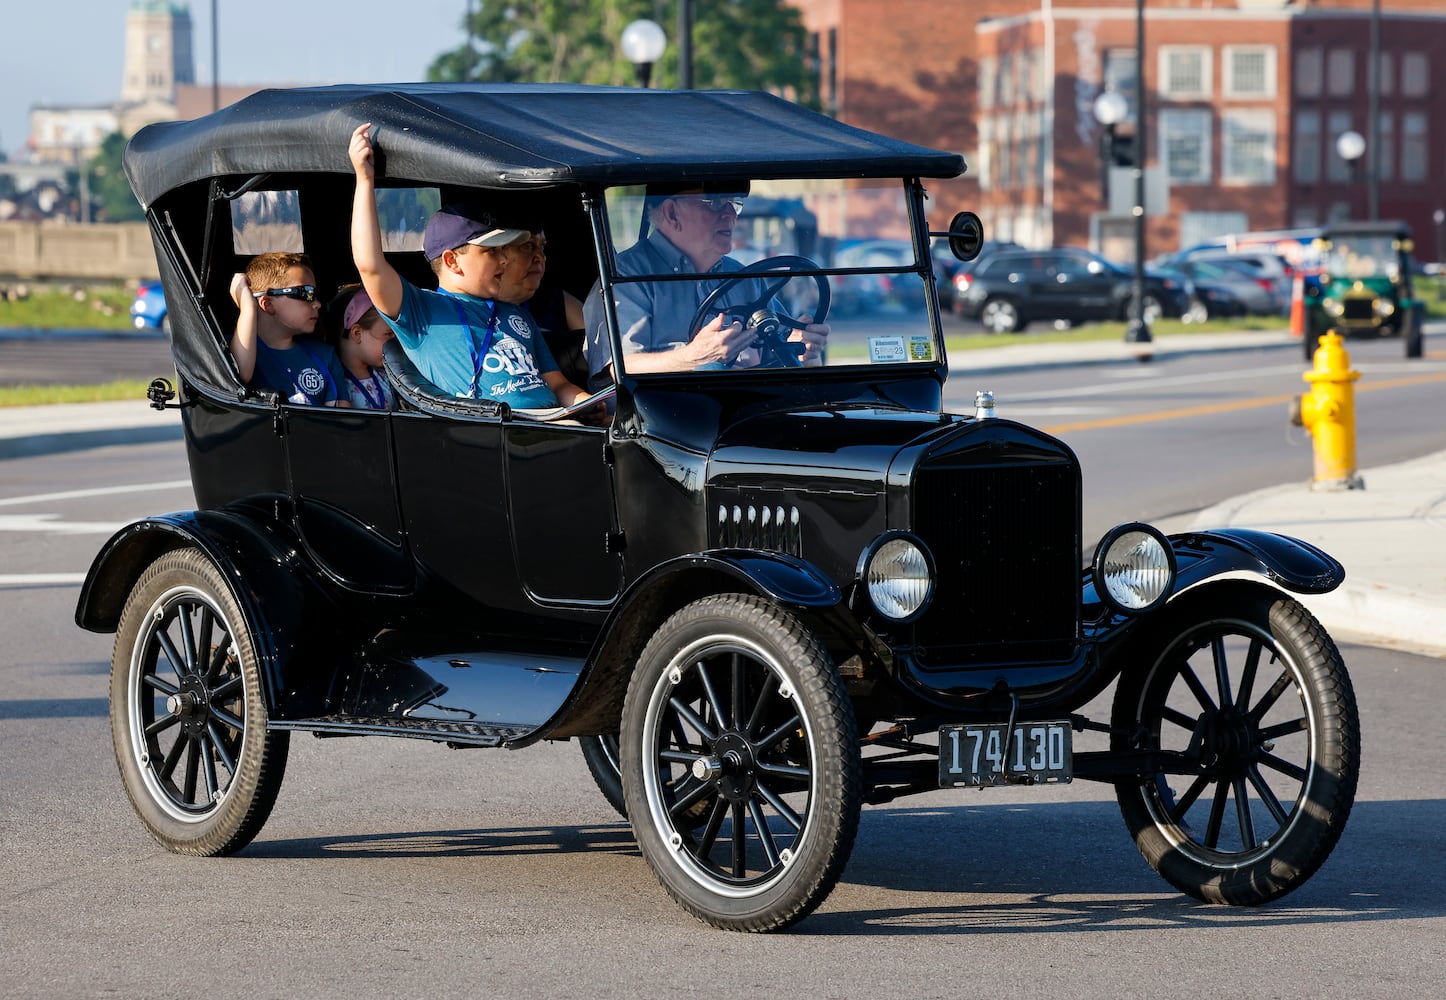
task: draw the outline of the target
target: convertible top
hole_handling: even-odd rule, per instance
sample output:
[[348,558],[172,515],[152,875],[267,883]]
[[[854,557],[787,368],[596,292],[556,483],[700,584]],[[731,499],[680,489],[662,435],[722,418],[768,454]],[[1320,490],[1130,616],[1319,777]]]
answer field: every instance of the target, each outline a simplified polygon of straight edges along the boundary
[[198,120],[149,125],[135,135],[125,151],[125,170],[140,204],[147,209],[162,195],[184,185],[216,176],[306,172],[351,172],[346,145],[356,125],[371,121],[380,155],[379,176],[431,183],[496,188],[565,184],[620,184],[679,178],[874,177],[952,177],[964,172],[963,157],[860,130],[767,93],[748,91],[677,91],[553,84],[437,84],[409,83],[264,90]]

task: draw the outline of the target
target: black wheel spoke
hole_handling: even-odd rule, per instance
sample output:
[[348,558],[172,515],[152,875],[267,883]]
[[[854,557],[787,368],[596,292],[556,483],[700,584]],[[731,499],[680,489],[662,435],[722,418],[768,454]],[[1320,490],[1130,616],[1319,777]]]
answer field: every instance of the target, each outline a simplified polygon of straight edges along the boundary
[[1198,719],[1166,705],[1161,711],[1162,721],[1167,721],[1173,723],[1181,728],[1193,733],[1196,727]]
[[757,782],[755,786],[759,795],[796,831],[801,831],[803,820],[776,792],[761,782]]
[[694,667],[703,689],[706,701],[718,729],[722,730],[728,727],[728,715],[714,688],[711,678],[705,664],[699,661]]
[[234,775],[237,769],[234,758],[229,752],[222,735],[213,724],[208,723],[207,732],[212,745],[215,749],[216,755],[229,774]]
[[185,659],[176,648],[169,634],[163,629],[157,629],[154,634],[157,641],[162,648],[171,665],[171,669],[178,681],[185,675],[186,669]]
[[698,782],[683,795],[676,800],[669,808],[669,812],[675,819],[686,813],[691,806],[713,793],[713,785],[706,782]]
[[689,767],[700,755],[692,750],[676,749],[664,749],[659,752],[658,756],[660,760]]
[[1251,709],[1250,716],[1253,721],[1258,722],[1270,709],[1292,683],[1289,673],[1284,670],[1262,697],[1259,703]]
[[1243,668],[1239,689],[1237,693],[1237,705],[1249,705],[1262,651],[1264,647],[1259,637],[1252,637]]
[[771,775],[790,778],[806,783],[811,775],[811,767],[799,766],[769,762],[759,761],[757,765],[759,771]]
[[1216,635],[1211,642],[1211,654],[1215,670],[1217,690],[1219,695],[1219,705],[1223,708],[1231,706],[1233,702],[1227,652],[1226,652],[1223,635]]
[[767,707],[777,685],[777,678],[771,674],[767,674],[761,686],[743,734],[751,737],[762,723]]
[[202,603],[198,608],[198,629],[196,635],[196,662],[199,667],[204,667],[203,678],[206,683],[210,683],[216,666],[212,650],[212,636],[215,619],[210,607]]
[[732,802],[732,836],[731,840],[732,852],[732,871],[735,878],[741,879],[746,876],[747,870],[746,848],[747,843],[746,811],[742,801]]
[[729,810],[727,800],[720,797],[715,801],[704,827],[699,837],[697,852],[698,858],[706,858],[711,854],[715,846],[718,835]]
[[770,870],[780,863],[778,851],[772,832],[767,823],[767,819],[760,802],[755,796],[749,799],[749,811],[758,834],[760,843]]
[[1216,711],[1217,707],[1187,658],[1182,662],[1179,674],[1202,708],[1210,712]]
[[230,656],[232,645],[232,636],[227,632],[223,631],[211,655],[206,679],[208,683],[212,683],[214,679],[220,676],[222,669]]
[[177,618],[181,628],[183,648],[182,652],[185,662],[185,673],[194,674],[198,673],[200,662],[197,657],[196,637],[191,616],[196,613],[197,605],[193,603],[179,605],[177,612]]
[[165,695],[169,695],[177,693],[179,689],[178,685],[173,684],[166,680],[152,673],[148,673],[143,676],[140,682],[142,686],[151,688]]
[[211,741],[206,737],[200,737],[197,742],[206,798],[206,802],[217,802],[219,793],[219,784],[215,766],[215,759],[210,748]]
[[771,747],[794,732],[799,726],[800,720],[798,715],[794,714],[787,720],[770,732],[756,741],[754,746],[760,751]]
[[1226,782],[1220,782],[1216,787],[1208,819],[1203,843],[1207,847],[1213,849],[1217,847],[1223,823],[1224,815],[1230,788]]
[[705,742],[717,739],[718,734],[709,727],[706,722],[695,713],[690,706],[683,702],[680,698],[674,697],[669,700],[669,704],[680,719],[686,721]]
[[1260,729],[1257,734],[1260,741],[1274,740],[1282,737],[1308,731],[1308,720],[1304,717],[1284,722]]
[[244,720],[231,712],[217,705],[213,704],[209,713],[211,718],[239,732],[244,728]]
[[1283,806],[1255,765],[1248,769],[1248,776],[1260,799],[1277,823],[1283,826],[1287,820],[1288,816]]
[[200,748],[198,742],[192,738],[187,738],[186,743],[186,748],[182,788],[182,796],[184,801],[193,804],[196,800],[196,795],[200,756]]
[[1212,783],[1212,779],[1205,776],[1198,776],[1186,791],[1177,801],[1169,813],[1171,821],[1177,825],[1182,823],[1187,813],[1208,786]]
[[746,684],[747,680],[743,658],[736,652],[732,655],[731,706],[731,715],[727,724],[736,729],[740,729],[745,721]]
[[244,688],[243,679],[238,675],[227,679],[211,689],[210,698],[214,701],[225,701],[240,695]]
[[170,781],[180,761],[183,753],[190,741],[187,737],[181,736],[174,743],[164,757],[160,766],[157,770],[158,777],[164,781]]
[[149,737],[154,736],[176,725],[180,722],[180,716],[172,714],[166,714],[145,727],[144,734]]
[[1290,761],[1285,760],[1273,754],[1263,754],[1258,759],[1258,763],[1286,776],[1301,782],[1306,781],[1307,773],[1305,768]]
[[1247,851],[1255,849],[1258,845],[1254,829],[1253,818],[1251,813],[1246,781],[1244,777],[1236,777],[1232,783],[1242,848]]

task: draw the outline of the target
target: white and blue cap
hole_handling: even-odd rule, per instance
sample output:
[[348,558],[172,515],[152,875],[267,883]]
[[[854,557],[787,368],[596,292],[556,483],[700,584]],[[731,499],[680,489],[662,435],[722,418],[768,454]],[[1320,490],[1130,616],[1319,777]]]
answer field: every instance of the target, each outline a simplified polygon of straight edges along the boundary
[[430,261],[439,258],[445,251],[467,244],[484,247],[501,247],[531,234],[529,229],[507,227],[502,224],[495,213],[475,204],[454,203],[444,206],[431,217],[424,231],[423,246],[425,257]]

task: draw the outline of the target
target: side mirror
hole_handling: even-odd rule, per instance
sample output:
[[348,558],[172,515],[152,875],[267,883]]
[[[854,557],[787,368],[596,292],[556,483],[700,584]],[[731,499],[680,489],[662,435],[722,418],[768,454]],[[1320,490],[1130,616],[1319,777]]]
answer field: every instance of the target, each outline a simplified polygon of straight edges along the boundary
[[972,261],[978,256],[982,249],[984,241],[984,229],[982,221],[974,212],[963,211],[957,214],[951,221],[947,236],[951,252],[959,261]]

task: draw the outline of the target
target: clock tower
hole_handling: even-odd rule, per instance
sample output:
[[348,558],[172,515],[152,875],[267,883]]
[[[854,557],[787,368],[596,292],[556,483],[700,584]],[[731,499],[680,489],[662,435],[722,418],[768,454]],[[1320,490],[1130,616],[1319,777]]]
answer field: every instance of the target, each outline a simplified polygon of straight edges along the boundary
[[196,82],[192,43],[192,23],[188,4],[166,0],[131,0],[126,23],[124,71],[120,100],[123,105],[175,105],[176,85]]

